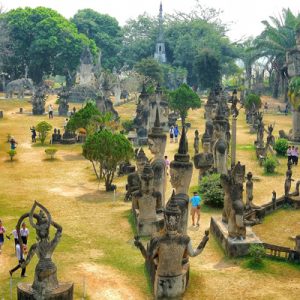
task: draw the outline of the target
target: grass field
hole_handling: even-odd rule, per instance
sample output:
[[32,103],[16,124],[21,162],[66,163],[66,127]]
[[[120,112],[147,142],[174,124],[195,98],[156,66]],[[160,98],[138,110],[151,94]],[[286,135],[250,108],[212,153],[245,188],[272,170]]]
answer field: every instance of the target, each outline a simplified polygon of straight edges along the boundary
[[[129,219],[131,204],[123,202],[126,177],[117,178],[115,182],[118,187],[115,198],[113,193],[105,193],[103,184],[98,185],[89,162],[82,157],[80,145],[59,145],[55,161],[48,160],[44,152],[45,147],[31,145],[31,135],[29,127],[43,120],[48,121],[46,116],[30,116],[31,105],[25,100],[0,100],[0,110],[4,110],[4,119],[0,119],[0,217],[9,232],[13,230],[19,217],[30,209],[34,200],[38,200],[49,209],[54,220],[63,226],[63,237],[53,257],[58,267],[58,273],[60,281],[73,281],[75,285],[75,299],[82,299],[85,293],[85,299],[152,299],[151,289],[145,274],[143,258],[133,244],[133,234]],[[183,299],[299,299],[300,287],[300,268],[282,261],[266,260],[263,269],[253,270],[247,266],[247,259],[227,259],[212,236],[202,255],[191,259],[191,281]],[[254,203],[261,204],[270,201],[274,188],[279,196],[283,193],[286,164],[286,158],[280,158],[280,165],[275,176],[264,176],[263,169],[258,165],[252,145],[256,135],[251,135],[245,121],[244,113],[242,111],[238,119],[237,159],[246,165],[246,172],[251,171],[256,179],[254,183]],[[282,210],[266,218],[265,222],[254,229],[264,241],[292,247],[294,243],[289,240],[289,236],[299,234],[300,211]],[[16,264],[13,242],[6,239],[0,259],[0,299],[10,300],[10,284],[8,271]],[[196,128],[203,134],[205,122],[202,109],[189,112],[188,121],[193,124],[188,133],[190,155],[193,155],[193,133]],[[200,231],[188,231],[196,247],[209,224],[211,215],[217,215],[221,211],[208,209],[202,212]],[[275,137],[280,129],[288,130],[291,125],[291,116],[267,114],[264,119],[266,124],[275,122]],[[6,142],[8,133],[13,135],[18,143],[16,159],[11,163],[7,154],[10,145]],[[135,107],[133,102],[117,107],[122,120],[133,118]],[[28,277],[24,280],[32,283],[36,257],[27,268]],[[63,128],[64,118],[56,116],[49,122],[56,128]],[[12,280],[13,294],[12,299],[16,299],[16,284],[21,281],[19,273],[15,273]],[[166,153],[171,160],[179,145],[168,143]],[[197,185],[198,171],[194,170],[191,189]],[[293,169],[293,178],[298,179],[300,174],[298,167]],[[35,235],[31,228],[29,244],[34,243]],[[167,199],[171,194],[171,187],[168,182]],[[24,108],[25,114],[17,114],[20,107]],[[54,103],[56,98],[52,96],[48,101]],[[150,157],[149,150],[145,153]]]

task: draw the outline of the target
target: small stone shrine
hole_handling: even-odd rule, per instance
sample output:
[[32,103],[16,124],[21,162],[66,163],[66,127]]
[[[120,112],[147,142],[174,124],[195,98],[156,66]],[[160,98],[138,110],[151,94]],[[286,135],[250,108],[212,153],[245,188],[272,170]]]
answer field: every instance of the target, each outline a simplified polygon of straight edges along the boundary
[[154,172],[154,187],[155,191],[160,192],[162,196],[162,203],[164,206],[165,202],[166,180],[167,179],[166,170],[166,164],[164,158],[165,151],[167,138],[166,134],[163,131],[163,129],[160,124],[159,113],[158,107],[157,109],[156,118],[154,126],[151,132],[148,136],[148,144],[150,152],[154,155],[153,159],[151,161],[151,165]]
[[42,86],[41,86],[37,88],[36,89],[31,99],[32,103],[32,114],[35,115],[43,115],[45,112],[45,105],[47,96],[46,95],[46,89]]
[[[24,219],[28,217],[31,225],[35,230],[37,235],[37,242],[32,245],[25,261],[22,266],[27,266],[30,262],[35,253],[39,259],[35,270],[35,274],[33,284],[25,283],[19,283],[17,286],[17,300],[73,300],[73,283],[63,283],[58,281],[57,276],[57,266],[53,263],[52,258],[53,253],[59,242],[62,234],[62,227],[54,221],[48,210],[44,206],[37,202],[35,202],[30,212],[22,215],[17,224],[17,230],[19,237],[21,252],[23,247],[20,232],[20,227],[24,220]],[[54,237],[51,241],[50,235],[50,231],[51,225],[55,231]],[[40,213],[35,213],[35,208],[40,208]]]
[[162,212],[163,211],[162,202],[161,203],[162,196],[160,192],[154,190],[154,173],[149,163],[146,163],[143,169],[140,179],[141,184],[138,191],[133,192],[132,210],[135,217],[135,222],[137,226],[137,231],[139,236],[150,236],[164,227],[164,220]]
[[61,142],[62,136],[60,132],[60,129],[58,129],[54,128],[54,133],[52,135],[51,144],[60,144]]
[[153,289],[155,299],[180,299],[186,290],[189,280],[189,271],[190,267],[189,262],[189,257],[194,257],[200,254],[204,249],[209,238],[209,233],[207,230],[204,236],[198,247],[194,250],[189,236],[178,231],[180,225],[181,211],[176,204],[175,198],[174,200],[169,201],[164,213],[165,225],[164,231],[152,237],[146,249],[138,237],[135,237],[135,246],[139,248],[145,260],[146,267],[149,274]]

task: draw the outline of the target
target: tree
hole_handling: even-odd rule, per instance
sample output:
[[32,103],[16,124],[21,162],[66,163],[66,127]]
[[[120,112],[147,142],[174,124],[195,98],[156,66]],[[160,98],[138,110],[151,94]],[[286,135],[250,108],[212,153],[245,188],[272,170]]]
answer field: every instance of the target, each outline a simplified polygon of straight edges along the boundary
[[104,68],[112,69],[119,65],[119,60],[118,54],[121,48],[122,42],[122,32],[117,20],[114,18],[106,14],[101,14],[91,9],[84,9],[78,11],[71,20],[76,26],[78,30],[78,32],[84,34],[94,41],[99,49],[101,49],[102,61]]
[[28,66],[29,70],[28,74],[36,83],[40,83],[45,75],[65,75],[69,85],[74,78],[81,54],[85,46],[88,46],[95,55],[97,49],[95,43],[84,35],[78,33],[76,26],[52,9],[41,7],[33,8],[20,8],[10,11],[4,15],[4,19],[7,23],[11,38],[13,55],[10,59],[6,67],[6,71],[14,78],[19,78],[24,76],[25,67]]
[[182,84],[179,88],[169,93],[169,102],[170,108],[176,111],[180,114],[182,121],[182,126],[186,125],[185,124],[185,120],[189,109],[193,109],[200,108],[201,106],[201,101],[197,93],[196,93],[186,84]]
[[163,70],[160,63],[156,60],[153,58],[148,57],[150,58],[145,58],[143,59],[134,66],[135,70],[139,73],[154,80],[159,83],[161,83],[163,79]]
[[48,134],[51,130],[52,129],[52,125],[46,122],[47,121],[42,121],[36,125],[36,130],[39,134],[39,137],[42,145],[44,145],[45,140]]
[[105,182],[106,191],[112,191],[112,184],[117,167],[120,163],[124,161],[129,161],[133,157],[134,153],[132,146],[128,139],[123,135],[119,133],[113,133],[105,129],[104,129],[88,137],[83,147],[83,156],[87,159],[91,161],[96,177],[100,180],[101,176],[100,175],[101,171],[103,171],[103,175]]

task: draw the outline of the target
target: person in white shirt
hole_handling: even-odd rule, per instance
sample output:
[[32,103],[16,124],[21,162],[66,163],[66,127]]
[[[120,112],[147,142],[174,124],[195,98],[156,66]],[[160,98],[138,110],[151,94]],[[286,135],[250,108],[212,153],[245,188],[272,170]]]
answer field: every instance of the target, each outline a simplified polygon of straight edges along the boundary
[[21,248],[19,243],[17,240],[16,249],[16,256],[19,262],[19,264],[14,268],[9,271],[11,277],[12,275],[12,274],[20,268],[22,268],[21,274],[21,277],[26,277],[25,272],[26,274],[26,267],[23,268],[21,266],[24,261],[25,261],[23,253],[23,251],[21,251]]
[[51,103],[48,108],[49,118],[50,119],[51,118],[52,120],[53,116],[53,107]]
[[22,228],[20,229],[20,233],[22,241],[24,245],[27,245],[28,238],[29,232],[28,228],[27,228],[25,223],[22,223]]

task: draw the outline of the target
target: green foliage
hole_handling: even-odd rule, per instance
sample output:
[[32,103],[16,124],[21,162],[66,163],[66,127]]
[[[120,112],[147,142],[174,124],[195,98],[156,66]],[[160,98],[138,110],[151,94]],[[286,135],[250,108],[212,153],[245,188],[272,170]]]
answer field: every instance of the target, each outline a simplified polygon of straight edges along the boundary
[[17,153],[16,150],[11,150],[13,149],[10,150],[7,152],[10,157],[11,162],[12,161],[14,157]]
[[121,29],[116,19],[106,14],[102,14],[95,11],[91,9],[84,9],[78,11],[74,16],[71,21],[77,26],[78,32],[87,35],[90,39],[94,40],[97,46],[101,51],[102,63],[104,68],[113,69],[113,67],[117,66],[119,62],[118,54],[121,48],[122,42],[122,34]]
[[254,264],[261,264],[265,255],[265,249],[262,245],[256,244],[251,244],[249,250],[249,254]]
[[137,72],[156,81],[156,82],[161,83],[163,79],[163,70],[161,65],[155,59],[150,57],[151,58],[145,58],[138,62],[134,67]]
[[251,93],[247,95],[245,100],[244,105],[246,109],[251,109],[255,104],[256,109],[259,109],[261,107],[262,103],[260,96],[256,94],[252,93]]
[[264,170],[266,174],[271,174],[275,173],[275,169],[276,169],[278,163],[277,162],[275,158],[271,156],[272,157],[267,157],[265,161],[263,163]]
[[288,140],[283,138],[278,138],[280,139],[277,139],[275,143],[274,150],[276,150],[277,154],[283,156],[285,156],[289,145],[288,144]]
[[94,116],[100,116],[101,114],[97,107],[96,106],[93,102],[87,102],[87,104],[73,115],[68,122],[67,127],[67,129],[71,131],[75,131],[79,128],[82,128],[87,129],[88,126]]
[[127,133],[130,131],[131,131],[135,128],[133,127],[134,123],[133,120],[127,120],[122,122],[122,126]]
[[83,147],[83,156],[92,162],[96,176],[99,178],[101,174],[99,174],[95,164],[100,164],[100,170],[102,170],[105,181],[106,191],[110,191],[112,183],[117,166],[123,161],[128,161],[133,157],[134,153],[132,146],[128,139],[123,135],[119,133],[113,133],[105,129],[104,129],[88,137]]
[[57,148],[52,147],[50,148],[45,149],[45,153],[50,156],[50,159],[53,160],[55,155],[58,150]]
[[199,188],[199,192],[203,198],[204,201],[206,205],[217,208],[222,208],[224,203],[224,194],[220,181],[220,174],[210,174],[212,175],[204,176],[202,179]]
[[46,122],[47,121],[43,121],[39,123],[35,126],[36,130],[39,134],[40,140],[42,145],[43,145],[48,134],[51,130],[52,129],[52,125]]
[[181,86],[175,90],[170,92],[169,95],[169,102],[170,108],[176,111],[180,114],[183,124],[184,122],[186,117],[189,109],[196,109],[201,107],[201,101],[197,93],[196,93],[186,84],[181,84]]
[[300,76],[294,76],[290,81],[289,85],[289,89],[288,93],[289,99],[292,105],[295,109],[299,110],[300,104]]

